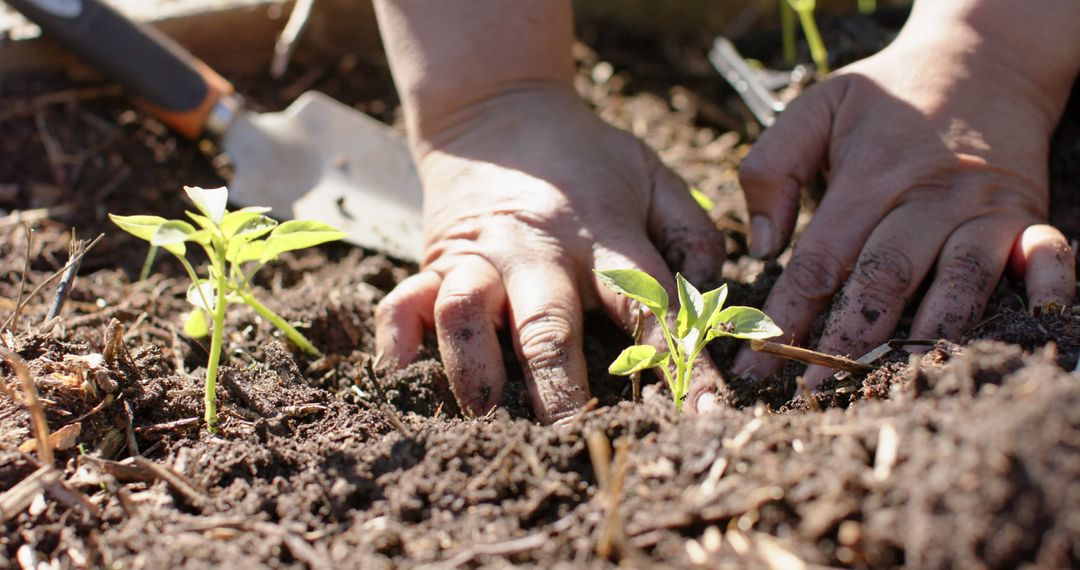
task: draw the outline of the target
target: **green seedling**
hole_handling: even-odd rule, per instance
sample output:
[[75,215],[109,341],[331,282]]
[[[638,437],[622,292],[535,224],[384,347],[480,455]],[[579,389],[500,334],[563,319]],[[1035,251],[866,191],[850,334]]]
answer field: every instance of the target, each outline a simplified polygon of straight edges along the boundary
[[723,307],[727,296],[726,284],[702,294],[681,275],[675,274],[680,305],[675,321],[675,331],[671,330],[667,320],[669,304],[668,292],[653,278],[642,271],[626,269],[621,270],[595,271],[601,282],[607,287],[640,303],[655,316],[665,339],[668,350],[662,352],[650,345],[641,344],[627,347],[609,367],[609,373],[620,376],[629,376],[646,369],[655,368],[660,369],[671,391],[675,406],[680,413],[689,389],[695,360],[709,341],[720,337],[732,337],[742,339],[764,339],[778,336],[783,333],[768,316],[758,309],[742,306]]
[[[252,277],[261,268],[284,252],[299,250],[344,238],[347,234],[324,223],[312,221],[288,221],[280,224],[266,215],[270,208],[249,207],[234,211],[226,210],[228,192],[226,188],[208,189],[185,187],[185,191],[200,213],[185,212],[194,223],[148,215],[122,216],[110,215],[110,219],[122,229],[174,255],[180,262],[192,281],[186,299],[196,308],[185,317],[184,332],[193,337],[212,335],[205,387],[205,417],[208,428],[217,431],[216,382],[222,351],[224,321],[228,303],[243,303],[280,330],[291,342],[308,354],[320,355],[314,345],[288,322],[256,299],[251,284]],[[188,243],[201,245],[209,260],[206,278],[200,277],[186,257]]]
[[828,52],[822,39],[814,17],[816,5],[816,0],[784,0],[785,5],[781,6],[781,18],[785,59],[792,63],[794,59],[794,27],[788,7],[798,15],[799,22],[807,41],[811,56],[819,73],[823,75],[829,73]]

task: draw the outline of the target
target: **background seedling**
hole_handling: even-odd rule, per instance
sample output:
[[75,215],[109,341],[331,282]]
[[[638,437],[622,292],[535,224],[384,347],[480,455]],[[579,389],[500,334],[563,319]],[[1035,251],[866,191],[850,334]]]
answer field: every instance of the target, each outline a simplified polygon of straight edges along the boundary
[[[192,281],[187,293],[187,301],[197,308],[185,317],[184,331],[191,336],[205,335],[208,318],[211,341],[205,389],[206,423],[213,432],[217,427],[216,379],[221,357],[225,314],[228,303],[244,303],[277,328],[295,345],[311,355],[320,355],[314,345],[288,322],[257,300],[251,287],[251,279],[258,270],[284,252],[298,250],[344,238],[347,234],[325,223],[301,220],[279,223],[265,215],[271,209],[262,207],[249,207],[230,212],[226,208],[228,193],[227,188],[209,189],[185,187],[185,191],[200,213],[185,212],[196,226],[182,220],[169,220],[156,216],[118,216],[110,214],[110,219],[122,229],[171,253],[179,260]],[[202,246],[209,259],[207,278],[200,278],[186,257],[188,242]]]
[[596,272],[602,283],[609,288],[639,302],[655,315],[669,350],[661,352],[651,345],[637,344],[626,348],[608,368],[612,375],[627,376],[648,368],[659,368],[671,389],[675,406],[680,412],[689,389],[695,360],[708,342],[719,337],[729,337],[760,340],[777,336],[783,333],[768,316],[758,309],[742,306],[723,307],[727,294],[726,285],[702,294],[681,275],[675,274],[680,305],[673,332],[667,321],[669,302],[668,293],[654,278],[640,271],[626,269]]
[[819,74],[829,74],[828,53],[820,34],[814,18],[814,13],[816,6],[816,0],[783,0],[781,7],[781,20],[783,39],[783,49],[785,60],[790,64],[794,63],[795,47],[794,29],[790,9],[798,15],[799,22],[806,38],[810,53]]

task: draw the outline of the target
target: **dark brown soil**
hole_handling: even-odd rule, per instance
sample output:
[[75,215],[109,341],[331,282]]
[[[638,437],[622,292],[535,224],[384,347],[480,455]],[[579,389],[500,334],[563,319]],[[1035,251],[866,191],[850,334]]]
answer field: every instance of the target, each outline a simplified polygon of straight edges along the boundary
[[[115,96],[47,106],[0,119],[0,209],[55,208],[35,224],[30,251],[22,225],[0,221],[0,317],[12,314],[24,268],[29,290],[65,264],[71,227],[82,237],[107,234],[86,260],[58,325],[41,327],[53,290],[34,297],[2,341],[29,363],[53,430],[80,421],[79,445],[57,453],[66,480],[101,510],[96,516],[49,495],[5,519],[0,540],[0,569],[51,560],[59,567],[471,567],[746,566],[1077,567],[1080,555],[1080,381],[1072,371],[1080,354],[1080,306],[1031,316],[1017,284],[1002,282],[984,319],[962,346],[943,344],[916,358],[895,350],[874,374],[829,382],[809,400],[796,389],[797,366],[765,384],[732,383],[731,407],[705,417],[678,417],[656,383],[646,386],[644,404],[629,404],[630,385],[603,372],[626,340],[602,316],[588,316],[586,345],[597,407],[558,427],[536,426],[529,413],[520,375],[512,372],[504,408],[480,420],[461,419],[435,354],[388,378],[371,374],[372,306],[412,269],[346,246],[330,246],[289,258],[259,278],[269,304],[302,329],[326,355],[316,361],[286,347],[266,323],[241,309],[232,310],[220,392],[224,434],[216,437],[199,428],[207,347],[178,333],[186,284],[177,265],[160,259],[152,279],[135,283],[146,246],[106,224],[105,212],[179,215],[185,207],[176,192],[184,184],[219,185],[214,163]],[[594,48],[578,47],[579,88],[605,118],[644,137],[681,174],[718,201],[712,216],[731,234],[726,272],[738,304],[760,305],[780,269],[745,257],[744,221],[734,168],[745,150],[743,118],[693,51],[701,42],[664,43],[595,29],[581,30]],[[31,436],[27,411],[0,394],[0,494],[36,470],[36,456],[18,450]],[[396,107],[384,64],[357,62],[364,85],[335,75],[315,86],[391,121]],[[1062,127],[1055,157],[1055,212],[1079,207],[1077,187],[1075,127]],[[137,451],[128,447],[128,417],[139,453],[188,480],[190,485],[132,479],[118,470],[103,474],[96,458],[123,461]],[[0,109],[74,87],[58,79],[3,78]],[[612,469],[590,458],[588,439],[624,449],[626,468],[613,517],[604,480]],[[121,325],[124,349],[113,363],[101,365],[77,357],[102,353],[112,319]],[[261,79],[241,86],[269,109],[285,103],[282,86]],[[720,341],[712,352],[726,366],[739,345]],[[613,546],[607,559],[596,553],[605,533]],[[61,152],[50,160],[45,141],[54,141]],[[16,386],[11,366],[3,365],[5,383]]]

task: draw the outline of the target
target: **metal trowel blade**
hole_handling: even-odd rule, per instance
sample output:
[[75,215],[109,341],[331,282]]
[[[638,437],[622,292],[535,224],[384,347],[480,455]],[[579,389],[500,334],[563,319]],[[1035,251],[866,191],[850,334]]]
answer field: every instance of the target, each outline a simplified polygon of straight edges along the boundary
[[306,92],[284,111],[273,113],[244,113],[238,117],[223,138],[223,147],[234,163],[235,173],[229,185],[231,199],[241,206],[269,206],[278,219],[313,219],[331,224],[349,233],[347,241],[409,261],[419,261],[423,244],[421,221],[421,185],[405,139],[387,126],[321,93]]

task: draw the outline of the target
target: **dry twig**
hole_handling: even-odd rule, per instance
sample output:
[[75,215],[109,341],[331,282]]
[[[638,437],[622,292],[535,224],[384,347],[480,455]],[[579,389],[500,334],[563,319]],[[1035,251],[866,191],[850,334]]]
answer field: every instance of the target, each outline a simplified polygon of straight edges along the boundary
[[185,498],[192,506],[202,507],[210,503],[205,493],[197,488],[195,484],[181,474],[170,468],[150,461],[140,456],[135,456],[133,460],[135,465],[153,474],[154,478],[165,481],[170,487]]
[[[38,292],[55,279],[63,274],[67,271],[68,266],[76,260],[69,260],[68,264],[63,267],[49,277],[36,287],[31,292],[15,310],[18,310],[25,306]],[[81,257],[86,255],[105,235],[101,234],[88,244],[84,249],[78,261],[81,262]],[[13,314],[0,327],[0,331],[7,330],[12,321]]]
[[[636,345],[641,345],[643,341],[644,325],[644,321],[646,317],[645,308],[639,305],[633,338]],[[634,403],[642,403],[641,388],[641,371],[639,370],[631,375],[632,387],[632,397]]]
[[56,291],[53,302],[45,318],[45,323],[58,316],[61,310],[70,290],[73,285],[83,258],[85,254],[86,242],[76,239],[72,229],[72,238],[69,248],[69,262],[66,264],[64,272]]
[[768,341],[756,340],[750,340],[752,350],[763,352],[788,359],[854,373],[863,373],[872,371],[873,367],[861,363],[846,357],[831,355],[812,350]]
[[24,292],[28,274],[30,270],[32,241],[32,232],[28,225],[24,225],[26,240],[26,249],[24,259],[24,268],[21,276],[12,319],[13,319],[12,328],[16,330],[18,329],[19,316]]
[[106,85],[100,86],[86,87],[48,93],[37,97],[28,102],[22,101],[17,101],[0,112],[0,123],[13,119],[27,117],[46,107],[59,104],[66,104],[78,101],[121,96],[124,90],[118,85]]
[[49,431],[43,407],[38,397],[36,386],[23,359],[12,351],[5,349],[0,349],[0,355],[9,361],[22,384],[23,392],[23,401],[30,412],[33,431],[37,442],[37,451],[38,457],[42,463],[49,466],[53,464],[53,458],[52,448],[49,444]]
[[599,489],[598,497],[602,498],[604,504],[605,512],[596,547],[596,554],[603,559],[609,559],[616,550],[622,560],[635,559],[639,554],[636,548],[627,540],[619,510],[625,478],[629,469],[629,453],[630,439],[621,439],[615,443],[614,471],[612,468],[610,442],[604,432],[590,431],[586,436],[586,441]]
[[33,224],[47,219],[65,216],[71,213],[75,210],[74,204],[66,203],[57,206],[14,211],[0,219],[0,229],[6,228],[20,224]]

